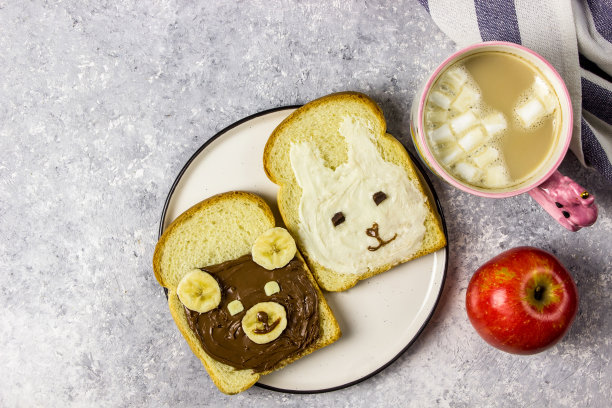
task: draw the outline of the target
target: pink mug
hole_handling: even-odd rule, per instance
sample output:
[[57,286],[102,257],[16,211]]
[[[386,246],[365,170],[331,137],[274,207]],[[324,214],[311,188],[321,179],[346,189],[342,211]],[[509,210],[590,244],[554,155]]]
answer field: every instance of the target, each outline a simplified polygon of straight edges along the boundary
[[[533,51],[517,44],[505,42],[486,42],[475,44],[456,52],[439,65],[417,94],[411,110],[411,132],[413,141],[420,158],[427,167],[448,183],[462,190],[475,195],[491,198],[506,198],[526,192],[532,197],[552,216],[563,226],[572,231],[591,225],[596,221],[598,212],[592,195],[570,178],[562,175],[557,170],[568,150],[572,136],[573,118],[570,96],[562,79],[555,69],[542,57]],[[427,142],[424,131],[424,109],[430,92],[435,82],[446,69],[459,60],[476,53],[496,51],[512,54],[531,64],[544,76],[553,87],[559,99],[561,112],[561,132],[553,147],[553,153],[527,179],[516,185],[500,189],[489,189],[477,187],[466,183],[450,174],[435,158]]]

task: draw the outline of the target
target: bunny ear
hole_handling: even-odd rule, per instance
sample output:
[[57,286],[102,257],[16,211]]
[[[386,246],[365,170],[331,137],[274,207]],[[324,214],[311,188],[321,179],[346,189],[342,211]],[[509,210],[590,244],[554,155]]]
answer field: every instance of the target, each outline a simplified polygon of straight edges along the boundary
[[372,138],[374,134],[374,130],[370,122],[353,117],[345,117],[340,126],[339,132],[344,138],[347,144],[349,162],[358,164],[365,163],[371,163],[373,159],[378,162],[378,165],[383,165],[385,163],[377,149]]
[[320,156],[314,152],[310,144],[305,143],[291,145],[290,152],[290,160],[298,183],[304,191],[316,192],[321,190],[329,179],[333,176],[333,172],[330,168],[326,167]]
[[[344,138],[347,145],[348,160],[346,166],[353,172],[358,172],[366,179],[371,169],[366,167],[374,163],[377,167],[388,166],[378,151],[373,139],[374,131],[372,124],[368,121],[362,120],[352,116],[346,116],[340,125],[339,132]],[[313,150],[313,144],[303,142],[298,144],[292,144],[290,150],[290,160],[298,183],[305,192],[318,193],[329,190],[329,182],[334,176],[334,170],[326,166],[318,150]]]

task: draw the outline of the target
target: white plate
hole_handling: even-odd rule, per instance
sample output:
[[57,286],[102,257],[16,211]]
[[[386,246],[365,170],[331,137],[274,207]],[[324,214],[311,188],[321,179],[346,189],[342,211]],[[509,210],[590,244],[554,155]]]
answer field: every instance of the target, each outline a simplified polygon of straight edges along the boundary
[[[442,291],[446,270],[448,252],[447,248],[396,267],[389,271],[359,283],[348,291],[325,294],[343,332],[340,340],[293,363],[283,369],[262,377],[258,384],[263,387],[280,391],[300,393],[323,392],[345,387],[369,378],[389,365],[409,347],[430,319]],[[260,113],[244,119],[226,128],[201,147],[186,164],[176,180],[168,196],[160,225],[160,234],[181,213],[199,201],[216,194],[233,190],[250,191],[263,197],[272,208],[279,222],[280,218],[276,204],[277,186],[267,179],[262,166],[263,150],[268,137],[276,126],[296,108],[288,107]]]

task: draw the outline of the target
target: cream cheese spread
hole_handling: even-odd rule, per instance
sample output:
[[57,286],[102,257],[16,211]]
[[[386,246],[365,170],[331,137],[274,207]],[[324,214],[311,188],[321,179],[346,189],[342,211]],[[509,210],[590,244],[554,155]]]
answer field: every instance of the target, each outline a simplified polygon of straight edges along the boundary
[[[325,165],[318,150],[314,150],[313,145],[305,142],[291,145],[290,152],[291,165],[302,193],[299,205],[298,235],[308,256],[321,265],[342,274],[362,274],[385,265],[392,265],[412,256],[421,246],[425,231],[425,219],[427,215],[426,198],[409,178],[403,168],[384,160],[376,147],[372,124],[356,117],[346,116],[341,123],[339,131],[346,141],[348,150],[348,160],[333,170]],[[340,211],[344,217],[344,221],[335,226],[331,219]],[[378,192],[384,193],[385,199],[377,205],[373,197]],[[372,232],[373,224],[377,224],[378,239],[367,233],[368,228]],[[375,250],[369,249],[378,246],[381,241],[389,241]]]

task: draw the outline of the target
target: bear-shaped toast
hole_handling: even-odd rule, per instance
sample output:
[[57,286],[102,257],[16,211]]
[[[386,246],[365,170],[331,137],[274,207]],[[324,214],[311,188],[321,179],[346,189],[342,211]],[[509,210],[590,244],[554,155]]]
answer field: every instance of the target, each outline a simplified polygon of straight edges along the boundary
[[164,232],[155,249],[153,264],[155,275],[160,284],[168,290],[168,300],[171,313],[179,329],[196,355],[201,360],[213,381],[222,392],[229,394],[241,392],[257,382],[260,376],[276,370],[338,339],[341,333],[335,318],[288,232],[281,228],[275,228],[274,216],[266,203],[259,196],[244,192],[228,192],[207,199],[195,205],[179,216]]
[[326,290],[339,291],[353,287],[358,281],[385,271],[398,264],[435,251],[443,247],[446,243],[440,218],[429,195],[402,144],[386,132],[386,124],[380,108],[364,94],[348,92],[326,96],[311,102],[296,110],[276,128],[268,140],[264,152],[264,168],[270,180],[279,185],[278,202],[280,212],[287,227],[293,235],[319,285]]

